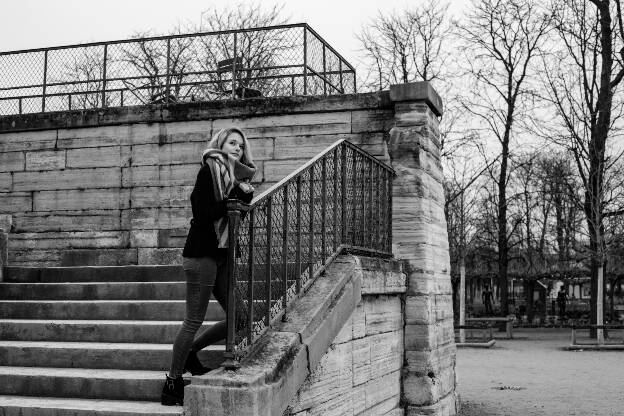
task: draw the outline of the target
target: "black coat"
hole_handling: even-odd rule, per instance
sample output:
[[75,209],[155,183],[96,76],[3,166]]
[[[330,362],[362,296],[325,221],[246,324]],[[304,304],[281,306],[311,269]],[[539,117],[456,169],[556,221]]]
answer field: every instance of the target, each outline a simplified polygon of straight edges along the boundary
[[[217,201],[215,195],[214,183],[212,177],[212,172],[209,166],[205,165],[199,171],[195,185],[190,197],[191,201],[193,217],[183,252],[183,257],[193,258],[204,257],[215,257],[223,253],[224,249],[219,249],[218,246],[214,222],[220,218],[226,216],[227,212],[225,200]],[[229,199],[238,199],[248,204],[253,199],[253,193],[245,193],[236,185],[229,194]]]

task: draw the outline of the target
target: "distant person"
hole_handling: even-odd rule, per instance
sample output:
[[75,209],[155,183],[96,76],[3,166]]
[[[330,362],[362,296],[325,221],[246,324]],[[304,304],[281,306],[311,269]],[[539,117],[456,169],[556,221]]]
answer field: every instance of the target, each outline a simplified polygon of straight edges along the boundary
[[482,300],[485,307],[485,311],[487,315],[491,315],[493,314],[492,303],[493,294],[488,285],[485,285],[485,287],[482,293]]
[[557,295],[557,301],[559,312],[560,319],[561,318],[565,318],[565,313],[567,297],[567,293],[565,291],[563,286],[562,285]]

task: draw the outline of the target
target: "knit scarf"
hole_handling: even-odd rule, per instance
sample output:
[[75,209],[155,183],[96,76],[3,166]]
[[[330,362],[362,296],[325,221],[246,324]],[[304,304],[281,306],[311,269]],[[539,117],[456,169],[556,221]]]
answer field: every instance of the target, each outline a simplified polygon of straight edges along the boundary
[[[250,167],[243,164],[220,150],[214,149],[210,149],[203,152],[202,159],[202,165],[207,164],[211,170],[211,174],[213,181],[213,187],[215,191],[215,200],[219,202],[227,199],[230,193],[235,186],[242,181],[251,180],[255,173],[255,167]],[[228,248],[228,221],[227,216],[215,220],[214,225],[219,248]]]

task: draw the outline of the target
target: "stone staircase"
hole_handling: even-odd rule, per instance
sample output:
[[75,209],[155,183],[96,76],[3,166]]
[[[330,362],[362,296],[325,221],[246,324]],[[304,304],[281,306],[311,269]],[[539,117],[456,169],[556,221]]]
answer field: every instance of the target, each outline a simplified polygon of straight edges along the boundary
[[[0,284],[0,416],[169,415],[182,413],[182,406],[160,406],[160,393],[165,374],[170,364],[172,343],[185,313],[183,272],[179,266],[121,266],[105,267],[5,268],[5,279]],[[214,346],[200,353],[199,358],[209,367],[221,362],[223,346]],[[225,317],[216,301],[211,301],[204,326]]]

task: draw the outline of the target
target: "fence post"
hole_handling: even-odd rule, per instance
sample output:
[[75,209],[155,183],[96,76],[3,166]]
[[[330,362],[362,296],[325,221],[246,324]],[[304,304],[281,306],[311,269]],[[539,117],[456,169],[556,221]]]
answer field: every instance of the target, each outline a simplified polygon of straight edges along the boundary
[[307,63],[307,52],[308,54],[307,47],[307,26],[303,26],[304,32],[303,40],[304,44],[304,48],[303,50],[304,56],[304,65],[303,72],[304,78],[303,95],[307,95],[307,72],[308,68]]
[[106,90],[107,68],[107,48],[108,44],[105,44],[104,47],[103,65],[102,84],[102,94],[101,98],[102,104],[102,108],[106,107]]
[[43,76],[42,97],[42,112],[45,112],[46,97],[47,81],[47,77],[48,55],[48,51],[47,49],[44,53],[44,71]]
[[327,95],[327,79],[326,60],[326,45],[323,41],[323,81],[324,91],[324,95]]
[[325,266],[325,261],[327,257],[326,252],[326,228],[327,216],[326,212],[327,202],[327,174],[326,169],[327,161],[327,157],[323,155],[322,162],[322,168],[321,175],[322,173],[321,186],[321,212],[322,210],[321,219],[321,263]]
[[170,93],[171,73],[170,75],[171,70],[170,63],[171,65],[170,52],[170,46],[171,40],[169,37],[167,40],[166,64],[166,69],[165,80],[166,84],[165,89],[165,103],[168,104],[170,99]]
[[237,54],[237,34],[235,31],[234,34],[233,57],[232,70],[232,99],[236,99],[236,92],[235,90],[236,86]]
[[227,264],[227,308],[226,312],[227,320],[226,350],[224,353],[225,360],[223,364],[227,369],[235,369],[241,367],[235,350],[236,336],[236,307],[235,302],[236,272],[235,263],[236,247],[241,211],[240,201],[236,200],[228,200],[227,205],[228,229],[228,245],[227,249],[228,253]]

